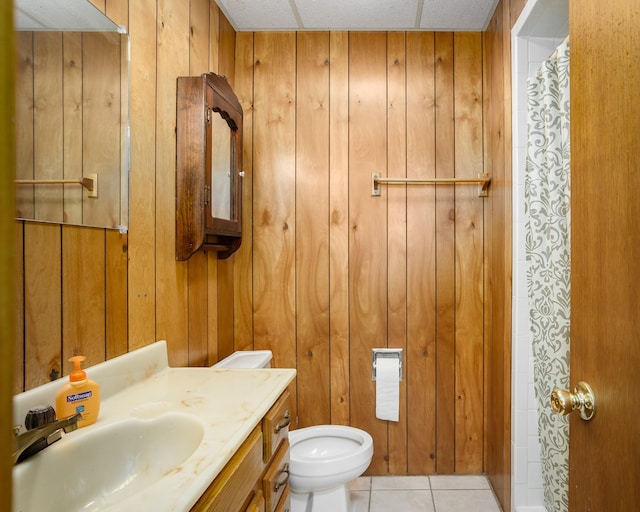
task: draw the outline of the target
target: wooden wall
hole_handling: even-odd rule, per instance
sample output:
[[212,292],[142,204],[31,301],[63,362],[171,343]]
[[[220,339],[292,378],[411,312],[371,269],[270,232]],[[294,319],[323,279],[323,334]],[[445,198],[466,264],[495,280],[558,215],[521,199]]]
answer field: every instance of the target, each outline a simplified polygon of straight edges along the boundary
[[[277,366],[295,366],[299,372],[293,390],[299,426],[327,422],[349,424],[369,430],[376,441],[371,474],[478,473],[486,470],[508,493],[509,449],[508,419],[510,308],[510,241],[510,175],[504,112],[508,72],[492,59],[505,59],[502,19],[494,26],[495,35],[462,33],[234,33],[212,1],[105,0],[96,3],[117,22],[127,26],[131,35],[131,218],[128,236],[105,230],[18,223],[18,284],[16,391],[46,382],[53,371],[68,373],[60,364],[74,351],[85,352],[91,364],[166,337],[172,366],[209,364],[237,349],[272,348]],[[228,75],[245,111],[243,244],[231,259],[219,262],[213,252],[201,252],[184,264],[174,261],[175,78],[208,70]],[[400,422],[391,423],[375,420],[370,348],[387,346],[404,348],[405,379],[402,383]],[[372,171],[391,177],[473,176],[484,170],[495,177],[487,199],[477,198],[476,186],[396,186],[383,188],[382,197],[370,197]]]
[[[275,366],[298,368],[294,392],[299,427],[321,423],[351,424],[369,431],[374,437],[374,459],[369,471],[374,474],[473,473],[483,471],[484,389],[484,201],[473,186],[397,186],[384,188],[381,197],[371,197],[371,172],[393,177],[475,177],[484,170],[482,34],[463,33],[237,33],[236,87],[253,137],[245,137],[245,187],[252,210],[244,215],[250,222],[235,262],[238,269],[235,303],[235,347],[273,350]],[[400,422],[392,423],[375,419],[375,384],[370,377],[372,347],[398,347],[404,350],[405,380],[401,383]]]
[[[175,126],[176,76],[202,73],[211,70],[226,74],[232,81],[234,66],[234,31],[215,5],[206,0],[151,2],[131,2],[124,0],[102,0],[94,3],[116,22],[129,28],[131,48],[131,88],[130,119],[131,125],[130,222],[128,235],[110,230],[28,222],[16,222],[16,327],[14,391],[18,392],[42,384],[69,372],[67,358],[75,353],[83,353],[91,365],[160,339],[168,339],[171,365],[207,365],[233,350],[232,317],[225,315],[218,321],[218,308],[225,312],[225,300],[218,301],[218,293],[224,299],[230,295],[232,264],[218,264],[215,253],[201,253],[187,263],[176,263],[174,250]],[[29,56],[23,56],[17,67],[28,65]]]

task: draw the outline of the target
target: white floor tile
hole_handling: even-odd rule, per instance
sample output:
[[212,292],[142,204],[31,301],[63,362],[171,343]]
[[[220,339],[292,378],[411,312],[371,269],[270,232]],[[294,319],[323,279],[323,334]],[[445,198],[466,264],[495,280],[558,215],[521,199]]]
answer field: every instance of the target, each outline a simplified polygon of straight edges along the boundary
[[392,511],[405,512],[434,512],[433,504],[430,490],[382,490],[380,491],[372,491],[371,495],[370,512],[388,512]]
[[380,476],[376,477],[372,477],[372,482],[371,487],[372,491],[381,490],[426,490],[430,489],[429,480],[428,476]]
[[482,475],[435,475],[429,477],[432,489],[490,489],[490,486],[486,477]]
[[359,477],[349,483],[349,489],[353,491],[359,490],[368,491],[371,489],[371,477]]
[[367,489],[367,491],[351,491],[350,496],[352,508],[352,512],[368,512],[369,510],[370,493]]
[[436,512],[466,512],[470,511],[477,512],[500,512],[500,508],[497,503],[492,491],[488,490],[432,490]]

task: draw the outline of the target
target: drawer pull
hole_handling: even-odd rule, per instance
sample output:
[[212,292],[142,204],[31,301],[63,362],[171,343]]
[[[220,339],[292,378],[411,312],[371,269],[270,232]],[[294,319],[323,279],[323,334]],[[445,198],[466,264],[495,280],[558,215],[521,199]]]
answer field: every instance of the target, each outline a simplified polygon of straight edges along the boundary
[[278,434],[280,430],[289,426],[290,424],[290,415],[289,411],[285,411],[284,416],[285,421],[282,423],[278,424],[275,428],[275,433]]
[[282,473],[286,473],[284,480],[275,483],[274,488],[274,492],[278,493],[277,492],[288,483],[289,477],[289,465],[290,464],[286,463],[283,468]]

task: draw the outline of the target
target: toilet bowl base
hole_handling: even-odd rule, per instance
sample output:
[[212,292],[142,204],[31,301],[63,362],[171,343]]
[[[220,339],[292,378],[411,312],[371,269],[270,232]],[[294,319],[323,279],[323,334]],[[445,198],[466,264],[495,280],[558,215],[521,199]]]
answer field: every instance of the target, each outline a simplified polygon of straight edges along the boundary
[[291,489],[290,497],[291,512],[324,512],[328,511],[335,512],[351,512],[352,509],[348,484],[343,484],[330,489],[308,493],[297,492]]

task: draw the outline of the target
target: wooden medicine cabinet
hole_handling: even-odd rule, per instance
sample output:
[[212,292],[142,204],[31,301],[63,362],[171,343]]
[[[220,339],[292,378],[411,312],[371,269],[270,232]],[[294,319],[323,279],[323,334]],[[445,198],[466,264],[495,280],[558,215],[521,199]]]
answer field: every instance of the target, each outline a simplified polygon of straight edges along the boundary
[[204,245],[216,250],[220,259],[228,258],[241,244],[242,145],[243,115],[241,105],[225,77],[210,73],[193,77],[181,77],[177,78],[176,219],[176,260],[186,260]]

